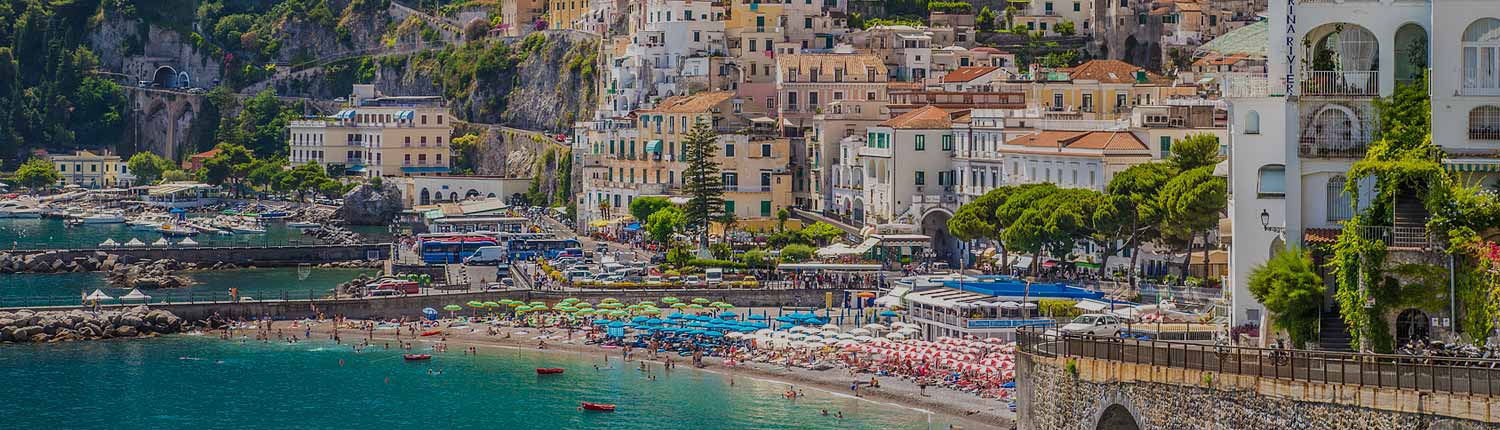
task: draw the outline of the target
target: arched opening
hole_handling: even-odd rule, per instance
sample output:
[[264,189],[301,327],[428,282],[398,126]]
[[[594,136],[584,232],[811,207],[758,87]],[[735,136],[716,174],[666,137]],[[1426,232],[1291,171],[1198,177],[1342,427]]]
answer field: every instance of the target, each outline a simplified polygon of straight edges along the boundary
[[1285,196],[1285,169],[1284,165],[1278,164],[1269,164],[1261,167],[1258,172],[1257,192],[1260,197],[1275,197],[1277,198]]
[[1140,430],[1139,424],[1133,414],[1124,406],[1118,403],[1107,407],[1101,415],[1095,429],[1098,430]]
[[458,195],[456,191],[454,191],[449,193],[449,201],[454,202],[458,201],[459,199]]
[[1428,338],[1429,334],[1429,317],[1423,312],[1417,309],[1406,309],[1399,314],[1396,323],[1396,331],[1395,336],[1397,345],[1403,345],[1413,340],[1420,340]]
[[1500,94],[1500,19],[1490,18],[1483,18],[1475,21],[1468,26],[1462,36],[1463,57],[1463,66],[1462,87],[1465,94],[1472,95],[1493,95]]
[[935,261],[944,261],[956,266],[957,262],[958,250],[958,241],[948,232],[947,221],[952,217],[951,213],[943,209],[932,209],[922,217],[921,226],[921,234],[931,237],[932,250],[935,255]]
[[1257,111],[1251,110],[1245,116],[1244,134],[1260,134],[1260,117]]
[[1315,28],[1304,37],[1305,50],[1304,77],[1301,91],[1305,95],[1357,95],[1370,96],[1379,94],[1378,62],[1379,44],[1374,34],[1361,26],[1345,23],[1331,23]]
[[1409,23],[1400,27],[1396,34],[1394,44],[1395,80],[1396,84],[1408,84],[1420,78],[1424,70],[1428,67],[1429,61],[1428,38],[1426,29],[1416,23]]
[[853,201],[851,213],[851,224],[857,227],[862,227],[865,219],[865,206],[863,201],[861,198],[857,198]]
[[1323,107],[1315,113],[1306,128],[1300,142],[1302,155],[1325,156],[1362,156],[1368,143],[1370,126],[1363,121],[1358,113],[1348,107],[1335,104],[1330,104]]
[[467,191],[465,195],[465,199],[474,199],[479,197],[480,196],[480,192],[472,189]]
[[426,188],[422,188],[419,194],[419,205],[427,205],[431,204],[431,198],[429,190]]
[[169,66],[162,66],[157,68],[152,77],[152,84],[154,87],[169,88],[174,88],[177,86],[178,74],[176,70]]
[[492,199],[497,197],[495,193],[488,193],[485,198]]

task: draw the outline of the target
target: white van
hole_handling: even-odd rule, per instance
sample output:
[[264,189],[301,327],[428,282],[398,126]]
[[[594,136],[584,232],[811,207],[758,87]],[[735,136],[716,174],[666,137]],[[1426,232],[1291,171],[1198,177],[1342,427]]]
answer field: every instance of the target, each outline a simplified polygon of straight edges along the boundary
[[504,246],[485,246],[476,249],[475,253],[464,260],[464,265],[496,265],[506,261],[506,251]]
[[593,274],[586,270],[574,270],[566,273],[566,278],[571,282],[583,282],[590,281]]
[[705,270],[705,282],[710,286],[719,285],[723,280],[723,268],[709,268]]

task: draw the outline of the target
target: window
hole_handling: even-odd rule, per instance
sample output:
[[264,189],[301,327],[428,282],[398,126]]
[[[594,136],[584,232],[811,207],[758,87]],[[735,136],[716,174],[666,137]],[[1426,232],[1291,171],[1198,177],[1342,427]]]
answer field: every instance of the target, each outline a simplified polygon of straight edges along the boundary
[[1492,106],[1481,106],[1471,110],[1469,117],[1469,139],[1492,140],[1500,140],[1500,107]]
[[917,186],[921,186],[925,185],[925,171],[916,171],[915,174],[914,184]]
[[772,145],[769,143],[763,143],[761,146],[761,157],[772,157]]
[[813,18],[809,17],[805,17],[804,20],[804,28],[809,29],[813,28]]
[[1285,193],[1285,166],[1278,164],[1274,164],[1261,167],[1258,172],[1258,181],[1257,190],[1260,197],[1279,198],[1283,197]]
[[427,124],[427,114],[426,116],[425,114],[421,116],[421,121],[420,121],[423,125]]
[[1053,108],[1058,110],[1062,109],[1064,104],[1063,99],[1063,94],[1060,92],[1055,92],[1053,95]]
[[436,123],[440,125],[443,124],[443,115],[437,115],[436,118]]
[[724,155],[727,157],[735,157],[735,145],[732,143],[725,143],[725,151]]
[[925,151],[925,135],[919,135],[921,134],[915,136],[915,145],[914,150],[919,151]]
[[1170,158],[1171,152],[1172,138],[1169,136],[1160,136],[1160,158],[1165,159]]
[[1482,90],[1486,92],[1500,92],[1500,20],[1492,18],[1483,18],[1472,23],[1463,34],[1462,44],[1463,48],[1463,88],[1470,90]]
[[942,135],[940,138],[943,151],[953,151],[953,135]]
[[693,34],[693,42],[697,42],[701,41],[701,32],[699,31],[694,31]]
[[1245,120],[1245,134],[1260,134],[1260,117],[1257,111],[1252,110],[1247,113]]
[[1073,2],[1073,11],[1076,12],[1080,12],[1081,10],[1081,3],[1077,2]]
[[1094,103],[1093,102],[1093,93],[1086,93],[1082,95],[1082,109],[1086,112],[1092,112]]
[[1328,221],[1333,222],[1347,220],[1352,218],[1353,212],[1352,196],[1345,190],[1346,182],[1346,178],[1341,175],[1336,175],[1329,179],[1327,186],[1327,203]]

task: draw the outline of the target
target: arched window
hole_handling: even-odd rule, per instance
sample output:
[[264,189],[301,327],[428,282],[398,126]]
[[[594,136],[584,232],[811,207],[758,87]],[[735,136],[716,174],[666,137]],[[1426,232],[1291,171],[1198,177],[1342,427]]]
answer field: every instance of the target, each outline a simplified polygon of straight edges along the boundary
[[427,188],[423,188],[420,192],[419,197],[419,205],[427,205],[431,204],[430,196],[430,192]]
[[1245,119],[1244,134],[1260,134],[1260,117],[1257,111],[1251,110],[1246,114]]
[[1345,190],[1346,178],[1341,175],[1336,175],[1329,179],[1326,192],[1328,221],[1333,222],[1347,220],[1353,217],[1353,203],[1350,194]]
[[1500,20],[1492,18],[1483,18],[1472,23],[1465,31],[1462,38],[1464,71],[1463,86],[1466,92],[1486,94],[1495,93],[1500,94]]
[[458,195],[455,190],[455,192],[450,192],[449,201],[451,201],[455,202],[459,201],[459,197]]
[[1469,116],[1469,139],[1495,140],[1500,140],[1500,107],[1492,106],[1479,106],[1470,111]]
[[1259,197],[1278,198],[1283,197],[1285,193],[1285,169],[1284,165],[1276,164],[1262,166],[1258,172],[1258,182],[1257,189]]

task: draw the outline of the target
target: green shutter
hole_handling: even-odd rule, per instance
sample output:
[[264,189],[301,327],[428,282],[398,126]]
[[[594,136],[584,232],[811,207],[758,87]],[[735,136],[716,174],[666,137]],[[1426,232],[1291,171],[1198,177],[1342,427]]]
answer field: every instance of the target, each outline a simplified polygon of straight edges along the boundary
[[764,200],[760,202],[760,210],[761,216],[766,217],[772,216],[771,215],[772,202]]

